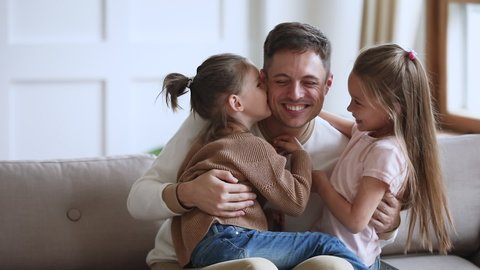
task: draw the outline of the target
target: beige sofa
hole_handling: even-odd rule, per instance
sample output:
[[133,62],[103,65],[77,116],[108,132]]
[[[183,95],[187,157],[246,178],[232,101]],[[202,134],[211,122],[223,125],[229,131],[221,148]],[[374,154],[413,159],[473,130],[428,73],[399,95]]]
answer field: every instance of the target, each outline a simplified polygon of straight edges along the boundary
[[[154,239],[159,223],[139,221],[132,218],[126,208],[126,199],[131,185],[151,164],[155,157],[148,155],[131,155],[80,159],[37,161],[0,161],[0,269],[8,270],[47,269],[65,270],[72,269],[147,269],[145,262],[146,253],[152,248]],[[406,233],[403,225],[400,230],[396,242],[384,249],[384,254],[387,261],[400,269],[416,270],[414,269],[480,269],[480,135],[445,136],[440,139],[443,169],[448,190],[448,194],[458,233],[453,236],[455,249],[450,256],[430,255],[415,247],[415,254],[403,255],[403,245]]]

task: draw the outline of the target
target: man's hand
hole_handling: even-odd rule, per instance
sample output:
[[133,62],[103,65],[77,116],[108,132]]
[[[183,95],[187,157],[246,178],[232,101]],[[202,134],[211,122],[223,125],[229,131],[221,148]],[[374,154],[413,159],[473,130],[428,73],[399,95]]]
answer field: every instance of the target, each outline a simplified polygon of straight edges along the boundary
[[387,233],[397,229],[400,224],[400,216],[401,204],[392,193],[388,192],[385,195],[375,211],[370,222],[371,225],[373,225],[377,233],[378,234]]
[[241,216],[245,214],[243,209],[253,205],[256,195],[249,186],[242,184],[238,184],[238,180],[228,171],[216,170],[210,170],[191,181],[183,183],[178,186],[178,198],[182,205],[186,207],[196,207],[205,212],[211,215],[227,218]]

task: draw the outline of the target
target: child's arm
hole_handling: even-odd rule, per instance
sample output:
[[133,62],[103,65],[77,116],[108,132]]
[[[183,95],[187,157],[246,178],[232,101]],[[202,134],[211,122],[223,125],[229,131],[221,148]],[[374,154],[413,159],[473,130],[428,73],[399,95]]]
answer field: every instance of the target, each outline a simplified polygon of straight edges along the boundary
[[358,191],[352,203],[350,203],[341,195],[336,191],[330,183],[325,173],[318,171],[313,171],[312,174],[313,190],[318,193],[326,204],[328,208],[339,221],[353,233],[358,233],[366,227],[370,220],[374,212],[388,188],[388,185],[384,182],[372,177],[362,177]]
[[354,121],[339,116],[322,110],[319,115],[322,118],[328,122],[335,128],[341,132],[343,134],[349,138],[351,138],[352,128],[354,124]]

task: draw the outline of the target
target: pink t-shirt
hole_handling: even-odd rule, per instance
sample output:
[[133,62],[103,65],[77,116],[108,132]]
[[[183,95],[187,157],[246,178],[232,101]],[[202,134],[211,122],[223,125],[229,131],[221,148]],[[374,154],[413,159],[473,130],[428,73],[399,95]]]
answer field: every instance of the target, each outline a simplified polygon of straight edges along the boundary
[[[333,186],[347,201],[352,202],[357,192],[360,180],[364,176],[368,176],[376,178],[388,184],[390,190],[393,194],[397,194],[403,183],[406,177],[407,169],[407,164],[406,159],[396,139],[392,136],[379,139],[370,136],[365,132],[361,132],[354,126],[352,133],[352,137],[335,167],[329,180]],[[378,237],[373,226],[369,225],[357,234],[353,234],[339,221],[334,216],[328,209],[324,209],[322,218],[320,218],[314,229],[320,231],[335,235],[339,238],[362,259],[365,264],[369,266],[373,264],[376,258],[381,252],[381,248]]]

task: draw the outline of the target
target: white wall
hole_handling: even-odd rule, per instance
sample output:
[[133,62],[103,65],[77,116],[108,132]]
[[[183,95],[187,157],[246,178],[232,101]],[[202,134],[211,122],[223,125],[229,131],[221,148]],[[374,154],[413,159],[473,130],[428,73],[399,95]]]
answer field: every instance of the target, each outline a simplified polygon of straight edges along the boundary
[[207,0],[160,0],[0,0],[0,159],[23,159],[79,157],[144,152],[165,143],[179,126],[188,113],[188,96],[182,102],[186,110],[176,114],[171,113],[161,99],[155,102],[164,76],[170,72],[181,72],[192,76],[196,68],[204,59],[213,54],[226,51],[248,55],[248,1]]
[[183,99],[184,111],[178,114],[171,113],[162,99],[155,101],[166,73],[179,72],[193,75],[197,66],[209,55],[226,51],[246,55],[258,65],[262,66],[262,45],[267,32],[278,23],[286,21],[300,21],[316,25],[328,35],[333,45],[332,65],[334,84],[326,100],[325,109],[345,115],[349,99],[347,91],[347,76],[358,51],[363,0],[331,0],[175,0],[0,0],[0,159],[27,159],[77,157],[144,152],[163,144],[172,136],[188,112],[188,95]]

